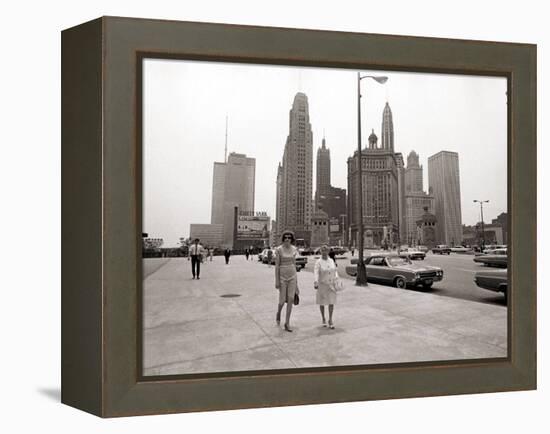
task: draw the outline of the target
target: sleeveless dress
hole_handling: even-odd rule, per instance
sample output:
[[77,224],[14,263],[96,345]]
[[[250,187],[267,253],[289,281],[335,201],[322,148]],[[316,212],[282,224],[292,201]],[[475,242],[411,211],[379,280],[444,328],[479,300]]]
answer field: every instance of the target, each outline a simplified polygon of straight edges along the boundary
[[279,295],[279,304],[283,304],[287,302],[292,304],[294,300],[294,296],[297,291],[297,275],[295,258],[297,254],[297,249],[293,246],[290,252],[286,252],[281,245],[276,250],[277,259],[279,264],[278,273],[276,267],[276,278],[280,282]]
[[314,269],[314,281],[318,283],[318,288],[316,292],[316,304],[321,305],[335,305],[337,296],[334,284],[337,274],[335,262],[330,258],[325,259],[319,258],[315,264]]

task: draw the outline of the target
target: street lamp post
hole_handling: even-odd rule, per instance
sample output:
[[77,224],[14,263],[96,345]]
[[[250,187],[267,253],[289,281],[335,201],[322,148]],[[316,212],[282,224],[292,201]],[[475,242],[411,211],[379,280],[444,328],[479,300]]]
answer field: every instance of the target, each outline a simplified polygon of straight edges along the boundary
[[357,286],[367,286],[367,276],[363,256],[364,243],[363,210],[362,174],[362,150],[361,127],[361,92],[360,83],[363,78],[370,78],[383,85],[389,78],[385,76],[371,76],[369,75],[361,76],[359,72],[357,74],[357,111],[358,117],[357,121],[358,129],[358,183],[358,235],[359,239],[358,258],[356,282]]
[[485,247],[485,241],[484,226],[483,207],[483,203],[487,203],[490,201],[488,200],[476,200],[478,199],[472,201],[475,203],[479,203],[480,204],[481,216],[481,224],[482,244],[482,251]]

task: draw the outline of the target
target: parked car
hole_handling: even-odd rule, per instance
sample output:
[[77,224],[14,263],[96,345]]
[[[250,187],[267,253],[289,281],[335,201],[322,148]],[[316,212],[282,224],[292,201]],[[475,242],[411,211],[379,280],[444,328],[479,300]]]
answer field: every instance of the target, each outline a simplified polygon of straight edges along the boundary
[[[421,285],[426,289],[431,288],[434,282],[443,280],[443,271],[440,267],[430,266],[423,266],[415,264],[407,257],[402,257],[396,254],[375,254],[365,259],[365,264],[368,281],[391,284],[399,288],[405,288],[408,286],[414,286]],[[357,260],[355,260],[355,265],[346,266],[346,273],[352,276],[357,276]]]
[[474,277],[474,281],[478,287],[489,290],[502,293],[507,297],[508,269],[504,270],[484,270],[476,272]]
[[[299,271],[306,267],[308,261],[307,257],[304,256],[299,254],[296,258],[296,270]],[[268,264],[267,249],[262,253],[262,261],[264,264]],[[273,253],[271,259],[271,264],[275,266],[275,258],[276,254],[275,249],[271,249]]]
[[264,262],[264,257],[267,258],[267,253],[269,249],[263,249],[258,255],[258,261],[263,262]]
[[462,246],[458,246],[456,247],[451,247],[451,252],[456,253],[468,253],[472,251],[472,249],[467,247]]
[[330,248],[334,251],[335,255],[340,256],[344,255],[347,251],[348,250],[344,247],[340,246],[333,246]]
[[425,253],[413,247],[406,247],[399,250],[399,256],[405,257],[409,257],[412,260],[424,260],[426,255]]
[[296,270],[299,271],[300,271],[306,267],[308,261],[307,257],[300,255],[296,257]]
[[298,251],[300,254],[301,255],[306,256],[313,255],[315,250],[310,247],[305,247],[303,248],[299,248]]
[[[265,250],[261,253],[262,259],[262,263],[264,264],[268,264],[268,252],[270,249],[263,249]],[[271,263],[274,264],[275,262],[275,250],[271,248],[272,253],[271,258]]]
[[450,255],[451,251],[450,247],[446,245],[438,245],[432,248],[432,253],[435,254],[445,254]]
[[502,267],[507,267],[508,261],[507,249],[496,249],[491,251],[491,253],[477,255],[473,258],[474,262],[483,264],[487,266]]
[[419,251],[424,252],[422,253],[427,253],[429,250],[427,246],[421,245],[417,245],[416,248]]

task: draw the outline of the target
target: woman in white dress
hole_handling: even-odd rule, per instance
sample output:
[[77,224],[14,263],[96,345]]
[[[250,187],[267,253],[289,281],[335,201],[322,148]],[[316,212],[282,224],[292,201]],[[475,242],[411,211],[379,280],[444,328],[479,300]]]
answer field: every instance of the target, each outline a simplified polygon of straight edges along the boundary
[[322,318],[322,323],[323,327],[327,326],[325,315],[325,306],[328,305],[329,317],[328,325],[330,329],[334,329],[333,318],[334,306],[336,303],[337,296],[336,289],[336,281],[338,278],[335,262],[328,256],[329,251],[329,247],[324,244],[321,248],[321,256],[316,262],[314,268],[314,288],[317,290],[316,295],[316,303],[320,306],[320,310]]

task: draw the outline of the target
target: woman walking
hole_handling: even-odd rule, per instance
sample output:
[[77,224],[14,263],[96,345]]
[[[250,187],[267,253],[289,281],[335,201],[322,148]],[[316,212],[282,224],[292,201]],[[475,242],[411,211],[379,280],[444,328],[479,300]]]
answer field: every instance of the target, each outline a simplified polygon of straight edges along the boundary
[[336,288],[338,277],[335,264],[333,259],[329,257],[329,246],[323,245],[320,250],[321,256],[316,262],[314,268],[314,288],[317,290],[316,295],[316,302],[320,307],[323,328],[327,326],[325,315],[325,306],[328,305],[329,317],[328,325],[330,329],[334,329],[333,318],[334,304],[335,306],[337,297]]
[[279,295],[278,308],[276,316],[276,322],[280,325],[281,316],[281,312],[284,304],[286,303],[286,315],[284,329],[288,332],[292,332],[290,325],[290,318],[294,301],[295,295],[299,293],[297,285],[297,280],[296,263],[295,259],[297,255],[297,249],[292,244],[295,240],[293,232],[289,231],[285,231],[282,235],[282,245],[276,248],[275,253],[275,286],[279,291]]

